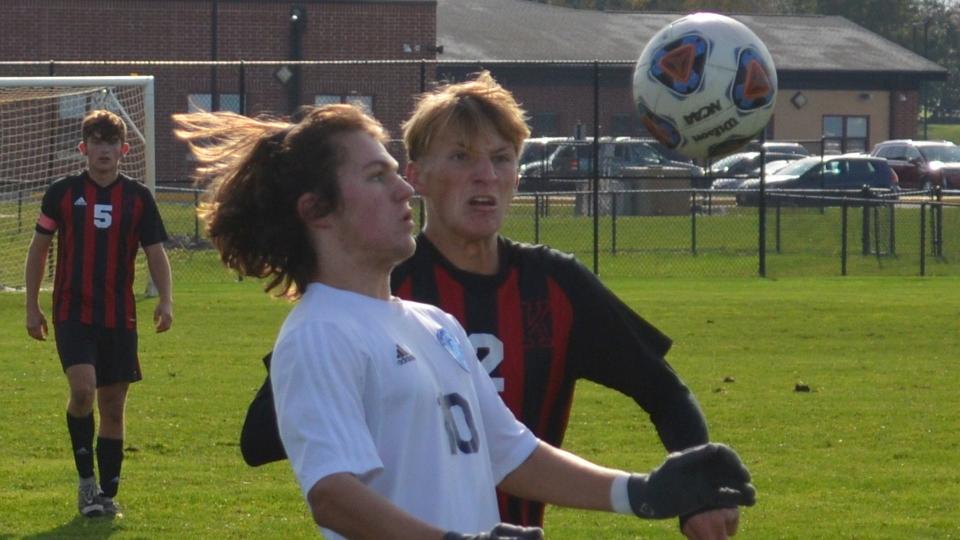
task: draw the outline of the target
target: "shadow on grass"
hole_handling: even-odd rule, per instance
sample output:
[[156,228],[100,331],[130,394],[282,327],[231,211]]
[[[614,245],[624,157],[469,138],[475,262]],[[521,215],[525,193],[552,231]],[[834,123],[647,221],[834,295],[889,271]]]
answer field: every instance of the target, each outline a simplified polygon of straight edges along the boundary
[[[21,537],[25,540],[36,540],[56,538],[107,538],[114,534],[123,530],[123,520],[107,517],[89,518],[78,515],[68,522],[62,525],[46,531]],[[0,536],[0,540],[5,537]]]

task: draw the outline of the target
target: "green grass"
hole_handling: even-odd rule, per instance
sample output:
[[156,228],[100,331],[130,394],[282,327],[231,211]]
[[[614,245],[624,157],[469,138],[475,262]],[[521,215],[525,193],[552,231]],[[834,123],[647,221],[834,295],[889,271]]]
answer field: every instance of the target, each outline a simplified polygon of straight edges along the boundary
[[[960,142],[960,124],[930,124],[927,126],[928,140],[947,140],[956,143]],[[919,136],[922,137],[922,129],[921,127]]]
[[[795,278],[776,279],[609,279],[613,290],[676,339],[669,360],[700,399],[714,439],[732,444],[751,468],[759,491],[758,506],[744,511],[738,538],[960,538],[955,512],[960,505],[960,391],[956,359],[960,344],[960,277]],[[317,535],[286,463],[251,469],[242,463],[236,441],[247,403],[263,379],[260,357],[269,347],[289,304],[266,297],[257,283],[192,283],[182,278],[177,284],[174,328],[161,336],[143,329],[140,352],[146,379],[132,388],[128,405],[127,455],[120,500],[127,506],[127,517],[115,522],[75,518],[75,478],[63,417],[67,390],[52,342],[33,342],[23,330],[22,293],[0,293],[0,409],[6,413],[0,436],[0,509],[0,538],[311,538]],[[580,383],[565,447],[601,463],[634,470],[646,470],[662,460],[662,450],[647,419],[629,399],[591,384]],[[550,508],[546,519],[549,539],[679,538],[674,521],[647,522],[623,516]],[[141,320],[148,320],[153,300],[140,301]],[[793,392],[800,381],[812,387],[809,393]]]

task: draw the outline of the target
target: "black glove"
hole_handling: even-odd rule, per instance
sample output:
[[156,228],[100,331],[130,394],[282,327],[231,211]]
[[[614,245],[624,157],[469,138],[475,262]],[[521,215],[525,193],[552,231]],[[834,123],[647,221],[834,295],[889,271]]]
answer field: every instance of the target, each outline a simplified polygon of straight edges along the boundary
[[476,534],[463,534],[451,531],[444,535],[443,540],[542,540],[544,537],[542,529],[537,527],[523,527],[504,523],[500,523],[491,530],[492,531]]
[[744,506],[752,506],[755,502],[755,489],[750,483],[750,474],[737,455],[731,448],[722,444],[710,443],[669,455],[663,464],[648,475],[631,475],[627,483],[630,506],[635,514],[643,518],[659,519],[692,514],[702,509]]

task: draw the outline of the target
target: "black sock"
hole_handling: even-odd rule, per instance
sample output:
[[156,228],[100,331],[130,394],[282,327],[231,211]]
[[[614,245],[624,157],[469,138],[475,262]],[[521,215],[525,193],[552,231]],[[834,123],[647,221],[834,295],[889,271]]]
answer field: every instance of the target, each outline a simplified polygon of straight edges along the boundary
[[116,496],[119,486],[121,466],[123,458],[123,443],[122,439],[114,439],[98,437],[96,451],[98,464],[100,475],[100,486],[104,495],[108,497],[112,497]]
[[79,477],[83,479],[89,478],[94,476],[93,462],[93,449],[94,423],[93,411],[88,416],[79,418],[71,415],[67,412],[67,425],[71,440],[74,458]]

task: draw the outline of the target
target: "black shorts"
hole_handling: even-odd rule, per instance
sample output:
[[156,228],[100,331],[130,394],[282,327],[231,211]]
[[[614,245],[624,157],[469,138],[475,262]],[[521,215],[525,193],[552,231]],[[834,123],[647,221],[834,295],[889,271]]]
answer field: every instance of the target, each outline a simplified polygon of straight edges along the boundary
[[136,382],[142,379],[140,365],[137,352],[138,348],[137,331],[120,328],[112,329],[88,325],[72,321],[63,321],[54,325],[56,343],[62,366],[64,371],[71,366],[81,364],[90,364],[95,367],[97,388],[120,382]]

